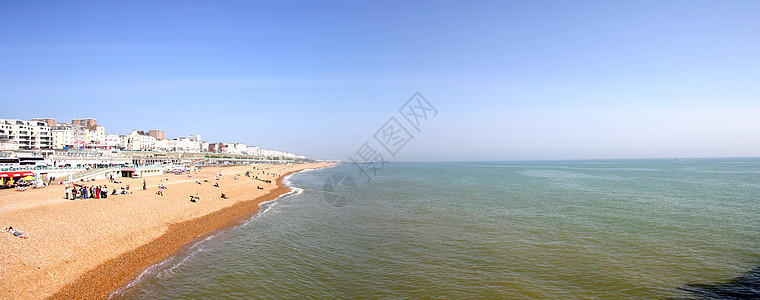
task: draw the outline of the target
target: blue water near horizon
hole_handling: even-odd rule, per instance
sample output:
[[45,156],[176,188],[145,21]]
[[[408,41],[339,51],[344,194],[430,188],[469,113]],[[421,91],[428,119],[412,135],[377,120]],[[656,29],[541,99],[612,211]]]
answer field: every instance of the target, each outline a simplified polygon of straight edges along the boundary
[[[294,174],[288,179],[295,192],[266,205],[261,213],[247,223],[200,240],[161,264],[154,267],[113,298],[139,299],[196,298],[648,298],[725,297],[732,292],[753,291],[750,284],[760,261],[760,158],[696,159],[401,163],[387,164],[367,183],[351,164]],[[358,185],[356,195],[348,206],[334,207],[323,198],[324,179],[336,173],[350,174]]]

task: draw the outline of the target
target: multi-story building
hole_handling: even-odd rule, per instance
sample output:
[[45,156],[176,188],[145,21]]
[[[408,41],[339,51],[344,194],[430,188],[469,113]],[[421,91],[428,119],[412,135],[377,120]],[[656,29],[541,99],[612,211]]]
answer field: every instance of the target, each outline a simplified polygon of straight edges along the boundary
[[82,126],[77,124],[73,124],[72,126],[74,130],[74,147],[79,148],[83,148],[90,144],[91,140],[92,132],[86,128]]
[[11,139],[11,135],[15,127],[5,120],[0,120],[0,150],[19,150],[19,144],[15,137]]
[[156,139],[143,131],[132,130],[134,131],[128,135],[128,142],[127,149],[131,151],[153,151],[156,143]]
[[59,123],[51,128],[51,133],[53,141],[53,149],[61,149],[74,147],[75,143],[75,138],[74,129],[71,124],[63,123]]
[[90,132],[90,142],[101,146],[105,144],[106,137],[105,128],[102,126],[96,125],[89,128]]
[[122,145],[120,136],[115,134],[106,134],[104,143],[105,147],[109,149],[123,149]]
[[97,125],[97,121],[94,119],[73,119],[72,121],[72,125],[77,125],[90,129],[95,126]]
[[246,147],[244,144],[240,143],[224,143],[225,148],[224,149],[224,153],[237,154],[244,154]]
[[173,145],[173,151],[184,152],[200,152],[201,148],[202,142],[198,141],[194,141],[184,137],[173,140],[174,144]]
[[248,154],[251,155],[261,156],[265,157],[272,158],[276,157],[280,159],[287,159],[304,158],[306,157],[294,155],[296,154],[283,151],[274,150],[262,149],[258,149],[257,154]]
[[226,145],[223,143],[213,143],[208,145],[208,152],[221,153],[227,153],[227,145]]
[[52,138],[50,128],[46,122],[38,121],[28,121],[13,119],[0,119],[0,144],[0,149],[7,150],[25,150],[52,149]]
[[235,153],[241,154],[245,154],[247,149],[247,147],[245,144],[241,143],[235,143],[233,147],[235,148]]
[[125,150],[128,149],[129,141],[129,137],[126,135],[119,135],[119,149]]
[[39,121],[44,122],[48,125],[47,126],[52,128],[56,123],[54,119],[50,118],[32,118],[31,121]]
[[153,137],[157,140],[164,140],[165,138],[165,132],[160,130],[149,130],[148,134]]
[[169,140],[163,139],[165,140],[156,140],[155,144],[154,145],[154,149],[155,151],[166,152],[174,151],[173,148],[175,147],[175,143],[176,144],[174,140]]
[[53,139],[53,148],[57,149],[70,148],[106,148],[106,136],[104,127],[102,126],[95,125],[89,128],[76,124],[60,123],[53,127],[51,131]]
[[255,146],[248,146],[246,149],[245,153],[248,155],[255,156],[261,156],[261,152],[259,147]]

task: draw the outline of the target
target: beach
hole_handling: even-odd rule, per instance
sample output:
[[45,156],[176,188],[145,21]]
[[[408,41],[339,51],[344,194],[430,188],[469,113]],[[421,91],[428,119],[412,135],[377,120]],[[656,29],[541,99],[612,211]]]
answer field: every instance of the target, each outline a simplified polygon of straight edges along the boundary
[[[64,185],[57,185],[20,192],[13,190],[0,190],[0,227],[9,226],[30,233],[27,240],[0,231],[0,252],[3,256],[0,272],[0,298],[9,299],[70,298],[102,298],[134,279],[144,269],[166,258],[192,240],[209,232],[234,225],[256,213],[261,202],[271,200],[288,191],[281,181],[285,175],[303,170],[327,167],[331,164],[296,164],[222,167],[204,167],[199,173],[175,175],[169,174],[136,179],[128,178],[115,178],[122,183],[115,184],[105,180],[85,182],[87,186],[107,185],[110,190],[129,185],[130,195],[110,195],[104,199],[64,200]],[[159,184],[166,185],[162,196],[157,194]],[[195,203],[190,201],[190,196],[200,197]],[[245,177],[245,171],[251,171],[251,177]],[[143,179],[148,189],[143,190]],[[220,197],[223,192],[227,199]]]

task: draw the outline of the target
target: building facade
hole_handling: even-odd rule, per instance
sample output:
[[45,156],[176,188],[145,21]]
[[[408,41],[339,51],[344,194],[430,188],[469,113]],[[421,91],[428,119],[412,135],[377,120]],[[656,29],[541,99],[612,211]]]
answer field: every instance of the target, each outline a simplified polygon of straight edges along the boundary
[[107,149],[123,149],[126,148],[122,146],[121,139],[119,135],[113,134],[106,134],[104,144]]
[[97,125],[97,121],[94,119],[73,119],[71,124],[74,125],[78,125],[87,128],[91,128]]
[[143,131],[132,130],[134,131],[128,135],[127,134],[128,142],[127,149],[131,151],[153,151],[156,143],[156,139]]
[[51,132],[51,128],[43,121],[27,121],[15,119],[0,119],[0,149],[5,150],[29,150],[52,149],[53,143]]
[[74,147],[75,141],[74,129],[71,124],[63,123],[59,123],[51,128],[51,133],[53,140],[53,149],[61,149]]
[[47,126],[52,128],[56,123],[54,119],[50,118],[32,118],[31,121],[39,121],[44,122],[48,125]]
[[153,137],[157,140],[164,140],[165,138],[165,132],[160,130],[149,130],[148,134]]

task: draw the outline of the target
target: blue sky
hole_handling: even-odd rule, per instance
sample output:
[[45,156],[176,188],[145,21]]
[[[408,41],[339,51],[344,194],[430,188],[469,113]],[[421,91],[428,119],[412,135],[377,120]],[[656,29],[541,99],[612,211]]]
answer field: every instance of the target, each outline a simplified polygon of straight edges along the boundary
[[322,158],[347,159],[384,124],[415,91],[421,92],[439,111],[394,158],[400,160],[490,160],[754,156],[760,155],[760,1],[381,1],[375,2],[259,1],[4,1],[0,3],[0,101],[4,102],[0,118],[52,117],[60,121],[86,117],[96,118],[111,133],[125,134],[134,129],[162,129],[171,138],[197,133],[210,142],[240,142]]

